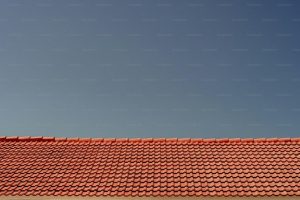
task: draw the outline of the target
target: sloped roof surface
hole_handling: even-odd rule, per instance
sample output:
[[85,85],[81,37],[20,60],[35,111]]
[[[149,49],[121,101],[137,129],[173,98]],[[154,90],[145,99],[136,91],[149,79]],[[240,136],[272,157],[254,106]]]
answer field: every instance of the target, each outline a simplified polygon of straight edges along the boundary
[[46,195],[89,196],[271,196],[275,195],[289,196],[300,195],[300,139],[295,138],[253,139],[178,139],[174,138],[160,139],[138,139],[64,138],[38,137],[0,137],[0,195]]

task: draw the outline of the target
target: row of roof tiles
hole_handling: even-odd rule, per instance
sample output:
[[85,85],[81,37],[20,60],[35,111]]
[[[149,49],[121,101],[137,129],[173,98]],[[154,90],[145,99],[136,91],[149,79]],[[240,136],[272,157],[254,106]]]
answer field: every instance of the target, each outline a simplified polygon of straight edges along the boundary
[[[208,191],[210,190],[202,191],[171,191],[125,191],[86,191],[82,190],[76,191],[66,191],[58,189],[56,190],[47,191],[39,190],[31,190],[29,191],[26,189],[22,191],[18,191],[16,190],[11,192],[10,195],[15,196],[94,196],[121,196],[125,197],[138,196],[142,197],[146,196],[150,197],[151,196],[171,196],[169,197],[176,196],[221,196],[219,197],[228,196],[238,196],[242,197],[249,196],[278,196],[295,196],[293,195],[299,196],[300,192],[290,191],[252,191],[248,190],[244,191]],[[0,191],[0,196],[6,193]]]
[[181,142],[210,143],[214,143],[218,142],[223,143],[229,142],[234,143],[246,142],[244,143],[261,142],[293,142],[300,143],[300,138],[77,138],[55,137],[32,136],[31,136],[0,136],[0,141],[27,141],[25,142],[32,141],[46,141],[44,142],[51,141],[82,141],[89,142],[93,141],[98,142],[127,142],[125,141],[134,142]]

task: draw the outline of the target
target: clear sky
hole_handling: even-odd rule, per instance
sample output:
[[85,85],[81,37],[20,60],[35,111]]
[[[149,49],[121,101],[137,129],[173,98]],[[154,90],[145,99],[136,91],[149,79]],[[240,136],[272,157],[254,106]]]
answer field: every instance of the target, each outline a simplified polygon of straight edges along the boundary
[[100,137],[291,137],[300,137],[300,1],[226,0],[155,0],[151,1],[145,0],[66,0],[58,1],[38,0],[32,1],[0,0],[0,135],[26,135]]

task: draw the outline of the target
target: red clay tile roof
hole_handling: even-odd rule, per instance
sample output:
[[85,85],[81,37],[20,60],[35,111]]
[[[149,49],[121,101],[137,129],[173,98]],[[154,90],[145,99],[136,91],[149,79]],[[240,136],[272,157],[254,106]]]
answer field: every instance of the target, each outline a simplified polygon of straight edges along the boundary
[[34,137],[0,137],[0,195],[34,195],[101,196],[274,196],[300,195],[300,138],[246,139],[178,139],[174,138],[148,139],[110,139]]

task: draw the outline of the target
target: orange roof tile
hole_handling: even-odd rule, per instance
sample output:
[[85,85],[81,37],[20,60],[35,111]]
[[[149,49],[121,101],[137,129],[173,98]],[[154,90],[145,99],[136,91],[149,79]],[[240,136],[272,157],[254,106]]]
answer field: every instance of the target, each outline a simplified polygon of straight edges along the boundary
[[41,196],[45,195],[74,196],[274,196],[300,196],[300,138],[260,138],[256,139],[250,138],[243,139],[235,138],[230,139],[166,138],[83,138],[26,137],[0,137],[0,195],[4,196],[17,195],[32,195]]

